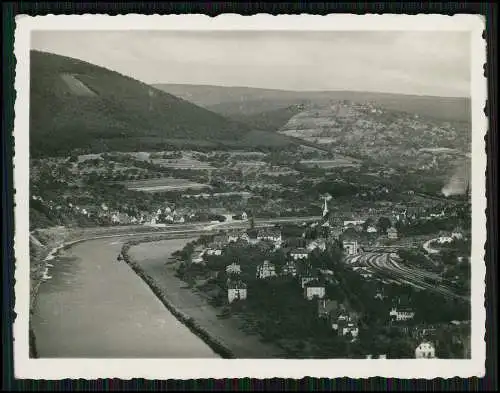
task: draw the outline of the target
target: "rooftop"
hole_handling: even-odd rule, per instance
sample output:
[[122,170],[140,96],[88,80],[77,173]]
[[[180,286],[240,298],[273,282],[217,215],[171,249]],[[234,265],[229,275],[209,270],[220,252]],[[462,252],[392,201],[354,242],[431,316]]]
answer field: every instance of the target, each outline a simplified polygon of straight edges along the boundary
[[314,279],[314,280],[308,282],[303,286],[306,287],[323,287],[326,285],[322,281],[318,279]]
[[306,248],[300,247],[302,248],[296,248],[291,250],[290,253],[295,254],[308,254],[308,250]]
[[246,283],[245,283],[241,281],[231,281],[228,285],[228,289],[246,289],[247,287]]

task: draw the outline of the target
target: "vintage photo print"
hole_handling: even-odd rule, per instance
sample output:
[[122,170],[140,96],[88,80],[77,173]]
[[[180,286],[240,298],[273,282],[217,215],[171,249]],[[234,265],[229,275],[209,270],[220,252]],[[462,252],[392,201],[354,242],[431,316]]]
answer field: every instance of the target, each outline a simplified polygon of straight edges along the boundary
[[17,16],[15,35],[16,74],[14,184],[15,192],[15,278],[14,367],[16,378],[43,379],[144,378],[148,379],[349,377],[442,378],[483,376],[485,371],[485,263],[486,221],[485,172],[486,98],[484,20],[476,15],[233,15],[107,16],[89,15]]

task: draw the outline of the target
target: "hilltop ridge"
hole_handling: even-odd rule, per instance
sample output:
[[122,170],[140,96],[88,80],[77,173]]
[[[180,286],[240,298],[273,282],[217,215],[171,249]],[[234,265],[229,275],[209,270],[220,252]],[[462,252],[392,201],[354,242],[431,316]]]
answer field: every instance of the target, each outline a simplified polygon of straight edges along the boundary
[[235,141],[243,137],[249,130],[247,126],[238,123],[139,81],[110,70],[76,59],[38,51],[31,51],[30,68],[30,147],[32,156],[64,154],[74,149],[85,151],[127,150],[160,148],[173,140],[194,143],[206,141]]
[[341,101],[345,100],[360,103],[372,102],[388,110],[400,111],[448,121],[470,121],[470,99],[465,97],[442,97],[355,91],[298,91],[243,87],[230,87],[206,85],[172,84],[154,84],[156,88],[182,98],[220,114],[237,119],[242,117],[257,115],[261,113],[288,107],[306,102],[314,104],[326,104],[331,101]]

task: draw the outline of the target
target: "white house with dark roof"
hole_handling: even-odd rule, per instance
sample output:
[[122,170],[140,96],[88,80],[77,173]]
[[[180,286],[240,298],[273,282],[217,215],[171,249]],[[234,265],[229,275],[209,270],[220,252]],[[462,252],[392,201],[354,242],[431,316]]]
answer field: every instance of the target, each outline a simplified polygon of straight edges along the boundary
[[305,275],[300,278],[301,286],[303,288],[310,282],[317,280],[317,277],[316,277],[312,275]]
[[307,300],[314,300],[312,299],[317,298],[321,299],[325,297],[326,291],[325,284],[321,282],[318,281],[320,280],[312,280],[314,281],[307,282],[304,286],[304,295]]
[[239,239],[241,241],[245,241],[243,242],[249,243],[250,241],[250,237],[247,232],[244,232],[240,234]]
[[350,333],[354,340],[359,334],[358,322],[358,318],[356,313],[347,311],[347,310],[342,308],[336,313],[331,313],[331,325],[333,330],[336,331],[339,336],[345,336]]
[[280,231],[278,230],[266,228],[267,229],[262,229],[258,231],[257,238],[259,240],[266,240],[271,241],[275,243],[281,243],[282,241],[282,236]]
[[398,239],[398,232],[396,228],[394,227],[389,227],[391,228],[387,229],[387,235],[388,239],[394,240]]
[[361,275],[364,279],[370,279],[372,278],[374,273],[373,270],[368,267],[361,267],[361,268],[357,270],[357,273]]
[[389,313],[391,320],[397,322],[402,322],[411,320],[414,318],[415,314],[414,310],[410,307],[410,299],[405,296],[401,296],[403,297],[398,297],[392,308]]
[[210,243],[212,244],[209,244],[205,251],[205,254],[208,255],[213,255],[220,256],[222,253],[222,247],[215,243]]
[[432,359],[436,358],[435,349],[434,345],[430,342],[425,341],[418,345],[418,346],[415,350],[415,358],[420,359]]
[[231,303],[237,300],[243,300],[247,298],[247,288],[246,284],[241,281],[231,281],[228,285],[228,302]]
[[354,227],[363,225],[365,222],[365,220],[346,220],[343,222],[343,226],[345,230],[346,229],[350,227]]
[[297,274],[297,267],[295,262],[293,261],[287,261],[285,265],[282,267],[281,274],[284,276],[291,276],[295,277]]
[[357,255],[359,252],[359,245],[357,241],[355,240],[351,240],[347,241],[344,241],[343,244],[344,250],[347,255]]
[[405,307],[395,306],[390,310],[389,315],[392,321],[401,322],[412,320],[414,318],[415,314],[414,310],[409,307]]
[[256,278],[263,279],[274,277],[276,276],[276,270],[275,265],[266,260],[261,264],[257,266]]
[[227,238],[229,243],[233,243],[238,241],[240,237],[240,232],[236,231],[231,231],[227,234]]
[[290,251],[290,256],[294,261],[308,258],[309,254],[308,250],[304,248],[297,248]]

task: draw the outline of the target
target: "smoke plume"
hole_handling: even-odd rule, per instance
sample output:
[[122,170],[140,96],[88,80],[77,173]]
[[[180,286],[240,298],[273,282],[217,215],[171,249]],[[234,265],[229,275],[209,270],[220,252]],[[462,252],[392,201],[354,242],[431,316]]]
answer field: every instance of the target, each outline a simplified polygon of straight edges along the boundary
[[451,177],[442,190],[443,195],[447,197],[455,195],[461,195],[465,194],[468,190],[470,185],[471,175],[471,161],[469,157],[460,160],[456,165],[454,169],[453,173]]

